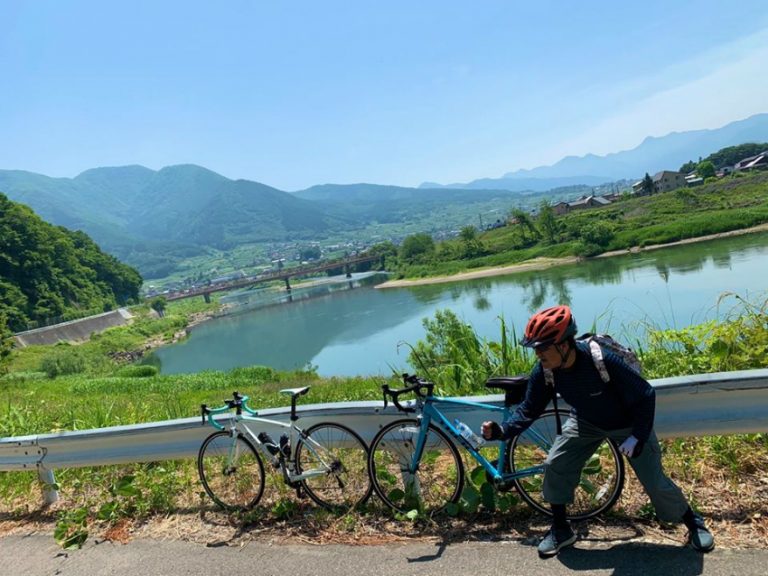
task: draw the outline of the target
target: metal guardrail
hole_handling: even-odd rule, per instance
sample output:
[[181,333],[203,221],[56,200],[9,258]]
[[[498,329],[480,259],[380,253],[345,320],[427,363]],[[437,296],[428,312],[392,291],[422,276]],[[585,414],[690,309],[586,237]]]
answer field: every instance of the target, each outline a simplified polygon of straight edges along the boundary
[[[0,439],[0,471],[36,470],[43,483],[48,486],[44,495],[46,502],[56,501],[52,471],[56,469],[191,458],[196,457],[201,442],[212,431],[210,426],[202,425],[200,417],[89,430]],[[664,438],[764,432],[768,431],[768,369],[761,369],[660,379],[651,381],[657,396],[655,429],[659,437]],[[384,410],[382,401],[369,401],[306,405],[299,405],[300,423],[305,428],[316,422],[331,420],[346,424],[357,432],[369,442],[385,422],[404,416],[391,406]],[[444,412],[449,418],[458,417],[475,429],[488,417],[487,411],[450,406]],[[287,422],[289,418],[289,407],[261,410],[258,415]],[[503,395],[471,396],[472,400],[499,405],[503,402]],[[260,425],[258,429],[279,435],[279,430]]]

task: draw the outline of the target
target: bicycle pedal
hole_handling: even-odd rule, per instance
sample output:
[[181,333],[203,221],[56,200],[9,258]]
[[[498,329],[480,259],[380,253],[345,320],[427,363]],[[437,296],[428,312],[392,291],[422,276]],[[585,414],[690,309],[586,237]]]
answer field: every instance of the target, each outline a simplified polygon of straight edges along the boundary
[[305,499],[306,498],[306,494],[302,486],[298,485],[295,489],[297,498],[301,499]]

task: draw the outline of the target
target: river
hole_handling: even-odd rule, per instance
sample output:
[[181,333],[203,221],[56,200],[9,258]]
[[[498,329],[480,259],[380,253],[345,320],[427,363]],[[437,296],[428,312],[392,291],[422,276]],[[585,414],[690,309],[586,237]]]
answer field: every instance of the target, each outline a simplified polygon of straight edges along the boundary
[[231,302],[243,305],[240,311],[196,326],[185,341],[156,350],[148,361],[159,364],[164,374],[230,369],[239,366],[262,364],[285,370],[312,365],[322,376],[389,374],[407,369],[408,344],[414,344],[424,337],[423,318],[431,318],[438,309],[450,308],[481,336],[493,340],[500,340],[500,316],[520,334],[530,313],[538,309],[559,303],[570,304],[582,331],[596,329],[641,345],[647,328],[680,328],[729,315],[737,306],[737,298],[722,295],[732,293],[760,305],[767,299],[768,233],[757,233],[608,258],[590,260],[571,265],[462,282],[393,289],[374,289],[383,276],[359,275],[350,280],[341,278],[293,290],[290,299],[284,290],[262,290],[230,297]]

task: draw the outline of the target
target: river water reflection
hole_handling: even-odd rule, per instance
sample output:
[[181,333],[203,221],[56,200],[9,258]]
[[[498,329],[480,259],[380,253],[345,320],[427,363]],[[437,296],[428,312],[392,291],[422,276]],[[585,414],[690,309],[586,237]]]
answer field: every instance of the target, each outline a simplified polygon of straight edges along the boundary
[[262,364],[281,369],[299,368],[311,364],[323,375],[387,374],[407,368],[408,348],[400,343],[414,343],[424,337],[423,318],[432,317],[438,309],[449,308],[474,327],[478,334],[492,340],[500,340],[500,316],[519,333],[531,311],[560,302],[571,305],[583,332],[594,327],[631,341],[643,340],[646,325],[656,328],[680,328],[725,315],[737,304],[734,298],[717,299],[728,291],[760,304],[766,297],[768,274],[768,234],[752,234],[623,256],[591,260],[573,265],[464,282],[407,288],[374,290],[373,286],[384,278],[368,275],[293,291],[293,300],[289,302],[284,292],[273,292],[264,299],[271,304],[223,317],[197,326],[186,341],[157,350],[150,361],[159,363],[164,374]]

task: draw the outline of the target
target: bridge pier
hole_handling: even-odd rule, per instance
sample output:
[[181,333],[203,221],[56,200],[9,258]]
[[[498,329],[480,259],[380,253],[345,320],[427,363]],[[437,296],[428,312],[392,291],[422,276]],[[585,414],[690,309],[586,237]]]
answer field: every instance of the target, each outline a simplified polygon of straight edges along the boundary
[[285,284],[286,286],[286,290],[290,292],[292,288],[289,282],[289,278],[287,275],[284,279]]
[[204,300],[206,304],[210,304],[211,301],[209,292],[204,292],[203,294]]
[[352,276],[349,265],[345,265],[344,268],[346,276],[346,278],[351,278]]

